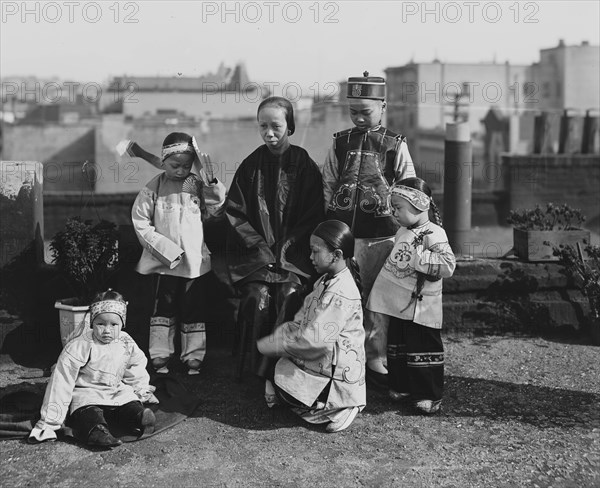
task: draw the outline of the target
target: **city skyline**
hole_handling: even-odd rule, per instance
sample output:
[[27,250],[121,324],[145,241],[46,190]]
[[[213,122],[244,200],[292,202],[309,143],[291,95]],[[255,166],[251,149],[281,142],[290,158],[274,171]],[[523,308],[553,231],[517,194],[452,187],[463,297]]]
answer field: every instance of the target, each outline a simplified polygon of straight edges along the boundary
[[562,39],[567,46],[587,43],[599,45],[600,3],[595,1],[489,2],[364,2],[358,1],[318,2],[10,2],[2,1],[1,78],[32,75],[41,78],[56,78],[103,84],[114,76],[200,76],[216,71],[221,62],[231,67],[240,62],[245,64],[251,81],[273,85],[274,91],[286,84],[293,84],[315,92],[327,90],[326,85],[369,70],[372,75],[383,75],[386,68],[403,65],[409,62],[430,62],[434,59],[449,63],[491,62],[529,65],[539,60],[539,50],[554,47]]

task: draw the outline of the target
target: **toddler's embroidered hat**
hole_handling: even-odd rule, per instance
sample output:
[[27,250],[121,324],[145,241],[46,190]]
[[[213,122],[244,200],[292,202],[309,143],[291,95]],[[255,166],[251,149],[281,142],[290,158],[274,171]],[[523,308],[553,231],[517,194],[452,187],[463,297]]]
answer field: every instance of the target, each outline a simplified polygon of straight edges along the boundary
[[90,305],[90,324],[92,324],[96,316],[102,313],[113,313],[117,314],[120,318],[122,322],[122,327],[125,328],[127,307],[127,303],[120,300],[103,300],[95,302]]
[[391,189],[391,194],[399,196],[406,200],[419,211],[428,211],[430,207],[431,199],[428,195],[421,191],[417,189],[402,185],[394,185]]
[[347,93],[347,98],[352,98],[381,100],[385,100],[385,79],[381,77],[370,77],[368,72],[364,71],[363,77],[352,77],[348,78]]

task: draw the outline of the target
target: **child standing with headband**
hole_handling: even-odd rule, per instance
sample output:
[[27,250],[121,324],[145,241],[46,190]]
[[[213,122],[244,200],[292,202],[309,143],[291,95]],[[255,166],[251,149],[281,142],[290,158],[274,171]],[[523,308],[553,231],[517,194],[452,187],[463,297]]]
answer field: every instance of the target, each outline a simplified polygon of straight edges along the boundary
[[[394,215],[401,227],[396,234],[393,248],[374,283],[366,308],[379,315],[383,322],[389,321],[387,340],[389,394],[392,399],[397,401],[411,397],[415,407],[423,413],[432,414],[439,410],[442,398],[444,376],[444,352],[441,338],[442,318],[442,279],[452,276],[456,263],[445,232],[441,226],[441,220],[430,189],[424,181],[418,178],[407,178],[393,185],[391,189],[391,203]],[[430,209],[435,223],[429,220]]]
[[211,270],[210,253],[204,241],[203,220],[217,213],[224,203],[226,191],[224,185],[215,179],[210,179],[203,171],[198,175],[191,172],[193,165],[198,165],[199,157],[194,138],[184,133],[171,133],[164,139],[162,153],[162,166],[164,172],[155,177],[139,193],[132,208],[132,218],[134,229],[144,250],[136,269],[141,274],[157,274],[157,280],[154,313],[150,320],[150,337],[149,350],[152,367],[159,373],[169,373],[168,365],[175,351],[174,341],[177,324],[181,334],[181,360],[188,368],[188,374],[199,374],[206,351],[205,311],[198,306],[197,287],[201,296],[204,283],[202,277]]

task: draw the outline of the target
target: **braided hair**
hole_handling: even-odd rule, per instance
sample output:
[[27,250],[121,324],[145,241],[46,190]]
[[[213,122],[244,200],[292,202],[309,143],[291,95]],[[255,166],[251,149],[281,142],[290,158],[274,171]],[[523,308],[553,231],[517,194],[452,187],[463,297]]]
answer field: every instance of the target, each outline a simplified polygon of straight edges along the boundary
[[362,292],[362,284],[359,272],[359,266],[354,256],[354,250],[355,242],[354,237],[348,225],[338,220],[327,220],[318,225],[311,234],[322,239],[331,252],[340,249],[348,267],[360,292]]

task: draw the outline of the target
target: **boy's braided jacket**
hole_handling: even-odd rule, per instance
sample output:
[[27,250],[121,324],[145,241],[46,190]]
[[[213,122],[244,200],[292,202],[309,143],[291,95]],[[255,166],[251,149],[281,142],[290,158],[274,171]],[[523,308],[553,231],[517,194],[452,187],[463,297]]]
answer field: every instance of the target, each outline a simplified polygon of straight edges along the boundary
[[396,180],[416,176],[405,138],[379,125],[368,130],[363,130],[356,127],[334,134],[334,142],[327,156],[323,169],[324,194],[327,207],[327,218],[341,220],[349,226],[356,238],[392,237],[399,227],[393,218],[388,196],[390,185]]

